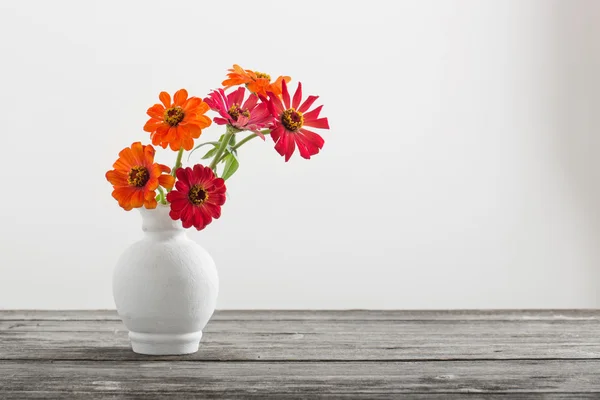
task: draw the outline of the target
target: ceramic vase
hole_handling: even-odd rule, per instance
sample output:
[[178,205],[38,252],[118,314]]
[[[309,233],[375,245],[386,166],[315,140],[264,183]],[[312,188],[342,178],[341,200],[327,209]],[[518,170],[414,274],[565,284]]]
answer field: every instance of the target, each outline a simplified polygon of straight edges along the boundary
[[173,221],[169,215],[170,208],[159,204],[156,209],[140,208],[144,237],[126,249],[117,262],[113,276],[113,294],[118,313],[129,333],[132,349],[136,353],[152,355],[176,355],[193,353],[198,350],[203,330],[215,310],[219,283],[214,261],[205,249],[187,237],[186,231],[181,225],[181,221]]

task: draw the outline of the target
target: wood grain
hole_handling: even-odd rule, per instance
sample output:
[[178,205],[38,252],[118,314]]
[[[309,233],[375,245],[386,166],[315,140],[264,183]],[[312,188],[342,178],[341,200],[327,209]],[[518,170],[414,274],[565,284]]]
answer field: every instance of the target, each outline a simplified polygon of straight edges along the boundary
[[[527,322],[486,320],[452,321],[392,321],[372,320],[365,324],[344,320],[326,323],[322,321],[252,321],[216,320],[209,323],[205,330],[200,352],[186,357],[200,360],[249,361],[305,360],[310,361],[341,360],[388,360],[467,359],[529,359],[560,358],[577,359],[600,358],[600,321],[582,320],[575,327],[571,321],[532,320]],[[138,360],[144,357],[128,351],[129,345],[126,329],[120,321],[98,321],[94,320],[74,321],[30,321],[0,321],[0,359],[56,359],[58,348],[60,360]]]
[[77,392],[97,392],[121,394],[134,393],[197,393],[228,394],[240,396],[259,392],[264,395],[301,394],[305,395],[366,393],[373,394],[432,393],[512,393],[527,392],[550,393],[600,393],[600,381],[598,377],[600,361],[487,361],[464,362],[452,361],[424,362],[348,362],[326,363],[316,362],[250,363],[228,362],[219,363],[173,362],[33,362],[6,362],[0,362],[0,373],[3,383],[0,393],[31,391],[66,392],[70,390]]
[[478,399],[570,398],[575,399],[600,398],[600,312],[595,310],[497,311],[219,311],[205,329],[200,351],[190,356],[142,356],[131,352],[125,328],[114,311],[0,311],[0,399],[61,398],[183,398],[335,398],[357,398],[380,399],[400,396],[417,399]]
[[[287,320],[421,320],[562,320],[600,320],[600,310],[580,309],[576,310],[566,309],[564,310],[375,310],[232,310],[217,310],[210,320],[230,320],[245,321],[268,320],[272,321]],[[115,310],[0,310],[0,320],[120,320]]]

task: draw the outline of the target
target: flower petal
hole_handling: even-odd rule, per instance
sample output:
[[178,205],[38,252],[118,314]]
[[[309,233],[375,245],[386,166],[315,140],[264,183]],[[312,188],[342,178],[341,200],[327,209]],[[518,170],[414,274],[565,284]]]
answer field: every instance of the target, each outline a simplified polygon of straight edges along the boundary
[[171,172],[171,168],[163,164],[156,164],[158,165],[161,172],[164,173],[169,173]]
[[127,174],[122,171],[116,170],[109,170],[111,171],[107,171],[105,175],[106,179],[110,182],[113,187],[124,186],[128,186]]
[[211,203],[205,203],[204,206],[206,210],[212,218],[216,219],[220,218],[221,214],[221,207],[215,204]]
[[228,107],[233,105],[234,104],[238,104],[236,105],[241,106],[243,99],[244,99],[245,89],[242,85],[241,87],[231,93],[227,96],[227,105]]
[[[112,165],[116,169],[120,169],[119,166],[123,169],[127,169],[127,173],[134,166],[138,165],[132,151],[130,147],[127,147],[119,152],[119,159]],[[117,163],[121,163],[118,167]]]
[[318,96],[308,96],[308,97],[300,107],[297,111],[298,111],[303,113],[307,111],[310,107],[318,98]]
[[322,149],[324,142],[323,138],[319,135],[313,132],[306,129],[300,129],[299,131],[305,138],[308,142],[312,143],[320,149]]
[[215,117],[214,116],[213,121],[218,125],[224,125],[228,123],[229,123],[229,121],[223,118]]
[[[155,209],[157,206],[157,202],[154,194],[153,193],[151,197],[144,200],[144,207],[148,209]],[[150,191],[149,193],[151,193]]]
[[[171,209],[175,211],[180,212],[186,207],[189,206],[189,202],[186,197],[185,199],[178,199],[174,200],[172,199],[168,199],[171,204]],[[172,193],[174,192],[170,192],[169,195]]]
[[[140,142],[136,142],[132,144],[131,149],[131,153],[135,161],[134,165],[137,166],[141,166],[145,165],[146,158],[145,155],[145,146],[143,146]],[[152,151],[151,157],[153,158],[154,154]]]
[[193,209],[194,207],[188,204],[188,205],[181,210],[181,216],[182,226],[187,229],[193,226],[193,221],[194,213]]
[[131,206],[134,208],[139,208],[143,206],[144,202],[144,191],[139,189],[135,190],[131,197],[130,202]]
[[282,81],[282,98],[285,105],[285,108],[288,109],[290,108],[290,97],[289,92],[287,87],[287,83],[284,81]]
[[175,182],[175,177],[174,177],[170,175],[162,174],[158,179],[158,181],[160,185],[168,190],[171,190]]
[[272,111],[274,115],[280,115],[284,110],[284,106],[279,98],[271,93],[269,93],[269,97],[270,101],[269,102],[272,106]]
[[293,108],[297,110],[302,98],[302,85],[300,81],[299,83],[293,98],[292,107]]
[[194,227],[198,230],[202,230],[211,221],[205,221],[203,214],[200,208],[196,207],[195,207],[192,216],[193,214],[193,223]]
[[155,104],[147,110],[147,115],[148,115],[153,118],[160,120],[164,120],[164,116],[165,108],[160,104]]
[[146,123],[143,128],[144,131],[148,132],[152,132],[156,131],[156,129],[162,125],[164,125],[164,122],[156,119],[154,118],[150,118]]
[[243,109],[247,109],[248,110],[252,113],[253,110],[257,103],[259,99],[257,95],[253,95],[251,94],[242,106]]
[[285,131],[279,138],[275,146],[275,149],[280,155],[285,157],[286,162],[289,160],[295,149],[295,143],[292,137],[293,133]]
[[183,106],[188,97],[188,91],[184,89],[179,89],[174,95],[174,106],[184,107]]
[[184,106],[183,108],[185,112],[192,110],[196,108],[202,103],[202,99],[201,99],[197,97],[191,97],[186,101]]
[[179,220],[181,216],[181,210],[177,211],[172,208],[172,204],[171,207],[171,209],[169,213],[169,216],[174,220]]
[[319,118],[321,119],[317,119],[308,121],[305,120],[304,125],[307,126],[315,128],[325,129],[329,129],[328,121],[327,118]]
[[112,195],[118,202],[121,207],[127,211],[131,210],[133,208],[131,205],[131,198],[136,191],[133,187],[128,186],[126,187],[119,187],[113,190]]
[[170,95],[166,92],[165,93],[164,91],[159,94],[159,98],[162,103],[166,109],[171,107],[171,99]]
[[322,110],[323,106],[321,105],[313,110],[304,114],[303,116],[305,122],[308,121],[314,120],[318,118],[321,110]]
[[184,150],[188,151],[192,149],[194,146],[194,140],[190,137],[187,137],[183,138],[183,140],[182,145],[184,149]]
[[317,144],[310,140],[305,136],[301,133],[297,133],[294,137],[296,141],[296,145],[297,145],[301,156],[306,159],[310,159],[311,156],[319,153],[320,149]]

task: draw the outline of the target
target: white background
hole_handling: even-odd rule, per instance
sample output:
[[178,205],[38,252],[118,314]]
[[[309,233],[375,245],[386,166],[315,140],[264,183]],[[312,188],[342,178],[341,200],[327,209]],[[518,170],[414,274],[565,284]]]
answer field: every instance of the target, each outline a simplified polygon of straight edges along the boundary
[[[221,279],[219,308],[554,308],[599,307],[600,146],[600,2],[591,1],[284,1],[0,1],[0,159],[3,204],[0,210],[0,308],[114,308],[111,293],[111,271],[120,252],[141,235],[139,213],[120,210],[104,177],[120,150],[135,141],[150,142],[143,129],[146,109],[158,101],[158,92],[187,88],[192,95],[202,96],[218,86],[233,63],[275,75],[287,74],[304,83],[305,94],[317,94],[331,125],[323,152],[307,162],[296,154],[288,164],[272,149],[274,143],[255,141],[242,148],[240,170],[228,183],[230,194],[222,218],[192,237],[208,249],[216,261]],[[203,139],[214,140],[221,132],[217,125],[203,132]],[[160,159],[172,164],[175,154],[164,152]]]

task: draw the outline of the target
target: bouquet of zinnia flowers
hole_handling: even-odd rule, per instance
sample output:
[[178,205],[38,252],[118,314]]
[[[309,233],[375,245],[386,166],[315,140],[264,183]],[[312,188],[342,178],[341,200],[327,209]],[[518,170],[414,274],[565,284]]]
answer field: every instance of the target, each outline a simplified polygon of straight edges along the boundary
[[[194,227],[198,230],[204,229],[212,220],[221,217],[221,207],[225,202],[226,182],[239,168],[238,153],[241,146],[257,137],[265,140],[266,135],[271,136],[276,151],[288,161],[297,147],[301,157],[308,159],[322,149],[324,142],[321,136],[307,128],[329,129],[327,118],[320,117],[322,106],[310,109],[319,96],[309,96],[304,99],[300,82],[291,98],[288,87],[291,77],[280,76],[273,82],[268,74],[241,68],[235,64],[222,83],[223,87],[212,91],[206,98],[190,97],[185,89],[178,90],[172,97],[166,92],[160,92],[159,102],[146,111],[150,118],[144,126],[144,131],[149,132],[152,144],[144,145],[138,141],[121,151],[111,170],[106,173],[106,177],[113,187],[112,195],[124,210],[143,207],[150,209],[156,208],[158,204],[170,205],[170,217],[174,220],[181,220],[184,228]],[[197,164],[192,167],[182,167],[183,151],[192,151],[206,146],[209,150],[201,159],[210,161],[207,165]],[[177,152],[176,162],[173,168],[154,162],[155,150],[154,145]],[[226,128],[218,140],[206,142],[196,145],[195,140],[213,122]],[[218,114],[211,120],[206,114],[210,109]]]

